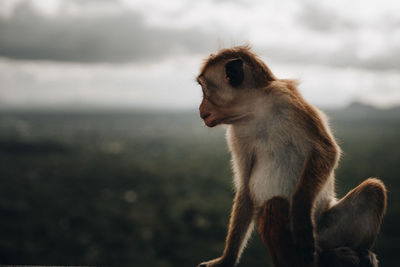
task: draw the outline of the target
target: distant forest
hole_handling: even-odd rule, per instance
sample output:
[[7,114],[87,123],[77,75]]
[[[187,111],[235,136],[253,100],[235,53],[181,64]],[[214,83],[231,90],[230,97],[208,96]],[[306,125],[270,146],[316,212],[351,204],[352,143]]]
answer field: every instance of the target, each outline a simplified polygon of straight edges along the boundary
[[[34,265],[157,266],[161,267],[184,266],[196,266],[199,262],[219,256],[222,251],[233,195],[229,155],[225,142],[223,128],[207,129],[194,111],[57,111],[19,111],[1,110],[0,115],[0,264]],[[399,179],[400,163],[400,108],[378,109],[357,103],[343,109],[327,110],[334,133],[344,152],[337,173],[337,192],[340,197],[367,177],[380,177],[389,189],[388,207],[383,226],[375,247],[381,267],[397,267],[400,247],[400,183]],[[254,233],[239,266],[270,266],[268,253]]]

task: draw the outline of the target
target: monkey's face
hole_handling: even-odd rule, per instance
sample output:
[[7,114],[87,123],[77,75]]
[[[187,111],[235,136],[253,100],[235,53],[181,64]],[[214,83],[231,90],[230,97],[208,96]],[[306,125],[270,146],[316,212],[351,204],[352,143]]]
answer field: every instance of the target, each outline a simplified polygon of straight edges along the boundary
[[249,99],[246,80],[246,73],[242,59],[232,59],[230,60],[224,61],[211,66],[207,66],[203,72],[197,79],[198,83],[201,85],[203,93],[203,99],[199,108],[200,116],[208,127],[213,127],[219,124],[231,124],[242,121],[248,117],[249,113],[248,105],[246,105]]

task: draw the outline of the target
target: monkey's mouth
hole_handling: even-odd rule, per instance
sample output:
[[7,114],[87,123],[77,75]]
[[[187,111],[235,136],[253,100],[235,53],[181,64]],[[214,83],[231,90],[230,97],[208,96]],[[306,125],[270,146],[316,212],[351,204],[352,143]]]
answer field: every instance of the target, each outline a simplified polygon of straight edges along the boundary
[[251,118],[251,114],[246,114],[235,116],[220,118],[213,116],[211,114],[203,118],[204,121],[207,126],[211,128],[217,125],[222,124],[233,124],[246,121],[250,119]]

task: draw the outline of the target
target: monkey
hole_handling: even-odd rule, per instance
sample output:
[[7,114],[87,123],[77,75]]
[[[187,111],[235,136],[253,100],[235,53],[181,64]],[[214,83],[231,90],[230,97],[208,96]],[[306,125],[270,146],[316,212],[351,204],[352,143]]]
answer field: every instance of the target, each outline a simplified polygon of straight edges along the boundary
[[[211,54],[205,61],[196,80],[202,88],[203,96],[199,109],[200,117],[209,128],[222,124],[226,126],[226,138],[231,156],[235,194],[223,253],[219,258],[201,263],[201,267],[236,266],[258,219],[260,233],[276,266],[331,266],[375,266],[376,262],[375,256],[370,250],[378,234],[386,207],[386,190],[383,182],[376,178],[367,179],[341,199],[336,199],[335,188],[335,172],[341,153],[340,149],[332,133],[325,114],[305,100],[297,88],[299,82],[288,79],[278,79],[261,59],[247,46],[239,46],[220,50],[217,54]],[[284,210],[278,218],[287,218],[270,223],[276,210]],[[286,247],[295,255],[284,255]],[[335,264],[334,260],[339,263],[335,265],[323,265],[323,261]],[[295,262],[290,262],[282,258],[294,258]],[[361,265],[361,258],[370,265]]]
[[[282,197],[274,197],[267,201],[262,210],[262,213],[259,218],[258,230],[264,243],[271,255],[274,266],[286,267],[299,266],[296,256],[296,250],[289,227],[289,201]],[[348,247],[335,247],[331,246],[325,250],[319,249],[316,254],[316,262],[311,266],[326,267],[355,267],[359,266],[372,267],[378,267],[378,262],[375,254],[368,249],[360,248],[356,250]],[[371,244],[364,247],[371,247]]]

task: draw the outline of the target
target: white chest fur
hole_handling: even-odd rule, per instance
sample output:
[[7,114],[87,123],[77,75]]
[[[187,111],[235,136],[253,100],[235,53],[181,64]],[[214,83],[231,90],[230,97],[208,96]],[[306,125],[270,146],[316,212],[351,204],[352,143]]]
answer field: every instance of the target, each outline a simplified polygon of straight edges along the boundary
[[[255,205],[260,207],[269,199],[275,196],[281,196],[289,198],[294,191],[310,148],[302,136],[302,130],[292,125],[279,124],[279,127],[270,127],[274,125],[261,125],[259,123],[255,129],[250,129],[245,127],[229,126],[227,133],[227,139],[232,155],[232,160],[235,176],[234,180],[237,191],[246,184],[253,200]],[[254,162],[248,170],[251,156]]]
[[249,189],[256,206],[261,207],[265,202],[275,196],[281,196],[289,198],[294,191],[301,171],[301,165],[298,160],[286,159],[283,164],[278,160],[284,156],[275,154],[270,151],[262,150],[264,151],[257,151],[256,156],[257,160],[250,175],[249,184]]

